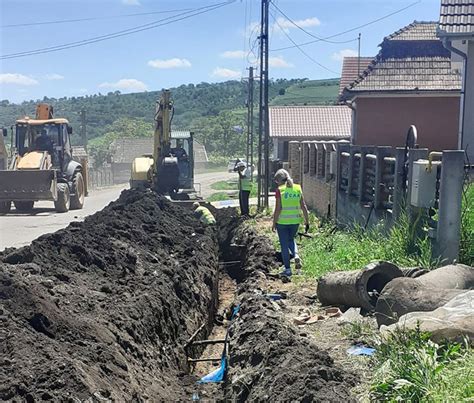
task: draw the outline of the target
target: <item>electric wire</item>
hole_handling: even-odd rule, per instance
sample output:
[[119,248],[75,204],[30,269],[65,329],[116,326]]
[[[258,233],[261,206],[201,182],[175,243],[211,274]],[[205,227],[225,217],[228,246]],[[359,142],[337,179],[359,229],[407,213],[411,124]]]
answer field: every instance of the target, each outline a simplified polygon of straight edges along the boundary
[[198,8],[182,13],[146,24],[120,31],[83,40],[50,47],[10,54],[2,55],[0,56],[0,60],[10,59],[27,56],[53,52],[82,46],[107,40],[125,36],[155,28],[183,20],[202,14],[213,11],[217,9],[228,5],[235,2],[237,0],[229,0],[224,2]]
[[8,28],[28,26],[47,25],[78,22],[93,21],[109,19],[125,18],[127,17],[142,16],[168,13],[186,11],[193,9],[187,8],[185,9],[179,9],[162,11],[148,12],[128,14],[118,15],[112,16],[94,17],[80,18],[76,19],[58,20],[38,22],[23,23],[19,24],[15,24],[1,25],[0,28]]
[[[276,23],[280,28],[285,35],[295,46],[298,50],[310,60],[317,65],[322,68],[328,71],[329,72],[339,75],[340,73],[333,70],[327,67],[316,60],[312,57],[299,46],[281,26],[279,22],[275,20]],[[272,12],[270,14],[273,16]]]
[[292,24],[303,32],[312,37],[321,41],[332,44],[339,44],[350,43],[358,40],[357,39],[357,38],[352,39],[343,41],[331,41],[313,34],[313,33],[309,32],[299,25],[286,14],[277,6],[276,2],[271,2],[272,6],[281,14]]
[[392,16],[402,12],[412,7],[421,2],[421,0],[412,3],[404,7],[393,12],[361,25],[329,36],[319,39],[314,40],[299,44],[295,44],[294,46],[290,46],[274,49],[270,49],[271,52],[280,51],[294,48],[300,46],[304,46],[325,40],[331,39],[352,32],[366,27],[388,18]]

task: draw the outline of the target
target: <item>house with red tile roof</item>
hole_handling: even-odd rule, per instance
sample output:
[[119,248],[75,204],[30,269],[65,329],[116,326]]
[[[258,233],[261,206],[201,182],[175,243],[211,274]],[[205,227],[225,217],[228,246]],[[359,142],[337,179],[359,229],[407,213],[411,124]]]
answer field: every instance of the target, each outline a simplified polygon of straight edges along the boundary
[[270,123],[269,127],[270,137],[273,141],[273,150],[274,158],[278,158],[282,161],[288,161],[289,141],[336,140],[349,140],[351,135],[351,120],[352,114],[350,109],[346,106],[274,106],[269,108],[269,117]]
[[442,41],[447,50],[451,52],[451,57],[453,64],[457,65],[462,72],[463,78],[463,82],[462,95],[460,103],[460,110],[458,143],[458,147],[466,151],[467,158],[471,165],[474,165],[474,113],[470,112],[474,110],[474,0],[441,0],[440,19],[437,29],[437,35]]
[[342,70],[341,75],[339,89],[339,95],[341,95],[345,87],[347,86],[357,79],[368,67],[374,59],[374,57],[358,57],[346,56],[343,60]]
[[386,37],[380,45],[380,51],[370,64],[358,78],[344,88],[340,97],[353,111],[351,140],[354,145],[378,145],[401,146],[405,144],[407,130],[412,124],[418,128],[418,145],[434,150],[457,149],[459,106],[461,87],[461,76],[458,71],[452,70],[450,54],[436,35],[437,22],[415,22]]

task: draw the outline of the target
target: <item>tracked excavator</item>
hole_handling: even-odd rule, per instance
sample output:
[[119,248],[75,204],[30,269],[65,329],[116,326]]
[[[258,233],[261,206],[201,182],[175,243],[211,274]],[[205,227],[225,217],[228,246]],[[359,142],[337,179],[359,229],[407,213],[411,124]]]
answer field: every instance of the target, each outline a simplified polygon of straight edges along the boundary
[[170,90],[163,90],[161,97],[156,106],[153,154],[148,154],[134,159],[132,163],[130,185],[131,189],[144,189],[149,188],[161,194],[167,195],[173,200],[195,200],[199,199],[194,187],[193,140],[192,134],[188,137],[173,138],[171,130],[171,123],[174,109]]
[[[17,211],[27,212],[32,211],[35,201],[46,200],[53,201],[57,212],[61,213],[66,212],[70,209],[82,209],[84,203],[86,179],[83,175],[84,170],[81,164],[73,159],[70,137],[73,129],[65,118],[53,118],[53,107],[47,104],[37,104],[35,120],[27,117],[17,120],[15,124],[11,129],[11,144],[12,150],[10,163],[7,169],[0,168],[0,216],[9,213],[13,202]],[[2,135],[7,135],[6,129]]]

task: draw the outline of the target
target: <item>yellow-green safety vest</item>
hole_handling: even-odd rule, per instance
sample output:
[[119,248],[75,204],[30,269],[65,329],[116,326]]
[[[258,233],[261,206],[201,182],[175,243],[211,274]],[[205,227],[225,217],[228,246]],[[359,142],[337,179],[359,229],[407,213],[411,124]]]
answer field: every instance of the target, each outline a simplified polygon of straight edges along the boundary
[[285,185],[280,186],[279,188],[281,199],[281,210],[277,224],[284,224],[288,225],[293,224],[300,224],[302,221],[300,206],[300,203],[302,195],[302,190],[300,185],[294,184],[292,187],[288,187]]
[[200,212],[202,213],[200,219],[201,222],[205,224],[210,225],[216,224],[216,221],[214,217],[210,211],[205,207],[201,206],[195,209],[196,212]]
[[252,183],[250,179],[250,178],[245,177],[243,178],[239,178],[239,189],[242,190],[247,191],[251,191],[252,189]]

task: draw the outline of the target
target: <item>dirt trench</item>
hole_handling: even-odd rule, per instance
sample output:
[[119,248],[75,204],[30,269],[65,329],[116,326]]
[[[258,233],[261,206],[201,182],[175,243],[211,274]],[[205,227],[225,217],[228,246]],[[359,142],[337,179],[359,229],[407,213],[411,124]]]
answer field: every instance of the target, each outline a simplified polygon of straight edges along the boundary
[[[204,228],[187,210],[151,193],[124,191],[119,199],[100,212],[53,234],[40,237],[27,247],[0,252],[0,329],[0,400],[37,401],[185,401],[194,398],[215,401],[261,401],[270,399],[278,401],[350,401],[349,389],[355,384],[353,376],[336,367],[328,355],[297,333],[265,295],[264,281],[278,281],[267,277],[268,270],[275,265],[273,248],[269,240],[241,221],[233,209],[214,211],[218,222],[218,228]],[[199,357],[210,353],[201,347],[184,348],[191,336],[202,326],[199,339],[221,336],[229,329],[229,368],[226,382],[216,385],[196,385],[199,376],[213,369],[212,365],[189,367],[188,356]],[[236,306],[240,307],[238,317],[231,322],[229,313]],[[215,346],[213,353],[221,351],[222,346]]]

